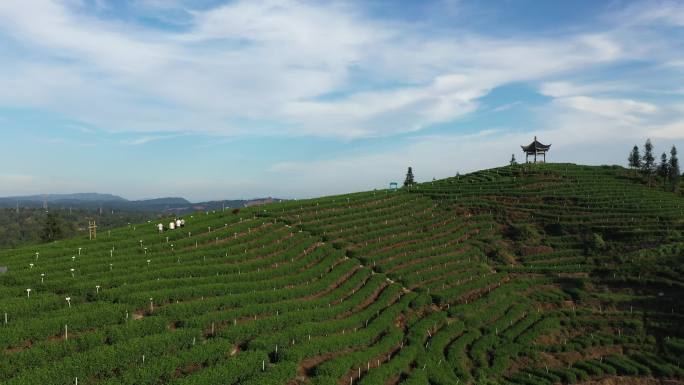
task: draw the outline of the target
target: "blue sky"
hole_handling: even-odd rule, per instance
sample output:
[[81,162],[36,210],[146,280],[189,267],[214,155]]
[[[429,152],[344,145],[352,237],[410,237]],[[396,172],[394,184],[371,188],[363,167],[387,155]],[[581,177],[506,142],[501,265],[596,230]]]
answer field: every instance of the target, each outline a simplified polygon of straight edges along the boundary
[[391,181],[402,181],[407,166],[413,166],[419,182],[507,163],[513,152],[521,160],[520,145],[529,143],[534,135],[553,145],[548,160],[592,164],[623,164],[630,147],[650,136],[659,154],[675,144],[684,151],[684,3],[677,1],[392,1],[370,0],[363,1],[69,0],[7,0],[0,2],[0,195],[104,191],[133,199],[163,196],[182,196],[195,200],[273,196],[292,198],[383,188]]

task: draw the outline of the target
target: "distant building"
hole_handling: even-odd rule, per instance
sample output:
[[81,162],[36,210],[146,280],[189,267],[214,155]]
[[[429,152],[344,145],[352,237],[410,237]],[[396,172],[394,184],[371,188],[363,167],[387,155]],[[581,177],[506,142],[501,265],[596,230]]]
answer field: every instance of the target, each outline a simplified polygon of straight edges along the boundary
[[521,146],[522,150],[526,155],[526,163],[530,163],[529,160],[529,156],[532,155],[533,157],[533,163],[538,163],[537,155],[543,155],[543,160],[539,161],[545,163],[545,156],[552,144],[547,145],[543,144],[538,141],[535,135],[533,142],[526,146]]

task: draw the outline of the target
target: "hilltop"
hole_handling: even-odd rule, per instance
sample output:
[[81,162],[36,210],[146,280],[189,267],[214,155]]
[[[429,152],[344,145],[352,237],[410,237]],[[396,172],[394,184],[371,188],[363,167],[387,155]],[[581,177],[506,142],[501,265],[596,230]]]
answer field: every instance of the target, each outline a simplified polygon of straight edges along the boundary
[[185,229],[158,234],[152,223],[132,225],[101,234],[95,242],[82,237],[0,253],[0,263],[10,270],[0,276],[0,316],[6,317],[0,328],[0,382],[11,384],[90,384],[487,384],[617,383],[627,384],[682,383],[684,350],[684,279],[684,197],[647,184],[622,167],[597,167],[568,164],[538,164],[501,167],[395,190],[381,190],[188,215]]

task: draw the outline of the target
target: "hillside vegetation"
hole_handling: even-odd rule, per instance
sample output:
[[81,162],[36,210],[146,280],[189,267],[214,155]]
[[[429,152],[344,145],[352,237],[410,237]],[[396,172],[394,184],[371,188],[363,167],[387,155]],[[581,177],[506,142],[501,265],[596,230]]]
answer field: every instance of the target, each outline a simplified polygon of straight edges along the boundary
[[90,242],[82,237],[0,253],[0,265],[7,265],[10,272],[0,275],[0,381],[4,384],[90,384],[536,384],[608,382],[617,384],[682,383],[684,350],[684,197],[642,183],[624,168],[549,164],[506,166],[392,191],[382,190],[188,216],[186,228],[159,234],[151,224],[123,227]]
[[46,229],[49,225],[48,214],[52,215],[54,226],[58,228],[59,239],[85,235],[87,237],[89,220],[93,219],[97,221],[99,231],[103,232],[116,227],[124,226],[129,223],[142,222],[159,217],[156,212],[113,212],[105,211],[101,213],[96,210],[60,208],[51,208],[48,213],[44,208],[23,207],[19,210],[7,208],[0,208],[0,249],[17,247],[46,241]]

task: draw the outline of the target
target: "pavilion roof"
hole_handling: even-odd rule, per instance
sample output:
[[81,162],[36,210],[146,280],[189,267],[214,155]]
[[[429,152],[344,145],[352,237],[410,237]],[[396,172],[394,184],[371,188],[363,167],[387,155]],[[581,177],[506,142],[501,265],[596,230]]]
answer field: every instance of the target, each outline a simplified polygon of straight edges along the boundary
[[526,146],[521,146],[522,150],[526,152],[537,152],[548,151],[551,146],[551,144],[547,145],[543,144],[537,140],[537,138],[535,135],[533,142]]

